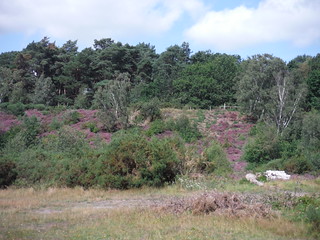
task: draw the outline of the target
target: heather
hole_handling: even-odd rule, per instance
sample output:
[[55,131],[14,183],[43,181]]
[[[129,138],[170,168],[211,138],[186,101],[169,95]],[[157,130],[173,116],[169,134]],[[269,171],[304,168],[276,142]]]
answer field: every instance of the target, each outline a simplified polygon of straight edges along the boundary
[[[224,174],[230,172],[230,163],[222,146],[218,141],[209,144],[200,139],[202,136],[189,112],[176,114],[180,116],[146,123],[142,122],[137,124],[133,123],[131,127],[113,132],[107,132],[97,110],[68,110],[45,112],[34,109],[28,109],[20,120],[20,124],[14,125],[1,136],[3,140],[1,161],[3,181],[2,188],[10,185],[23,186],[41,185],[48,186],[66,186],[70,187],[81,186],[86,188],[97,186],[104,188],[115,188],[124,189],[144,186],[162,186],[166,184],[174,183],[177,176],[185,173]],[[163,127],[162,131],[152,130],[156,124]],[[193,157],[187,156],[191,150]],[[13,115],[9,115],[13,119],[17,119]]]

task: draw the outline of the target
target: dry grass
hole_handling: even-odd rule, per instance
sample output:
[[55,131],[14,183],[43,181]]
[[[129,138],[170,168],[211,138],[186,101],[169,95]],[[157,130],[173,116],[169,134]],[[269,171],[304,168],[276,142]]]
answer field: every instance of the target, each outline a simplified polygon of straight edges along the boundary
[[190,212],[195,215],[208,214],[222,215],[232,217],[242,217],[265,218],[270,218],[276,215],[271,211],[270,207],[264,204],[257,202],[257,199],[251,199],[250,203],[246,203],[244,197],[236,194],[213,192],[204,192],[206,193],[199,194],[192,197],[174,199],[159,208],[162,210],[168,211],[176,214],[180,214],[184,212]]
[[126,191],[114,190],[90,189],[86,190],[80,187],[72,188],[51,188],[45,189],[23,188],[18,189],[12,188],[0,190],[0,209],[8,209],[10,208],[18,210],[24,210],[43,207],[50,205],[63,205],[67,203],[84,202],[92,202],[115,199],[129,199],[136,198],[136,199],[149,197],[172,196],[179,196],[187,193],[184,189],[180,189],[175,186],[169,186],[161,189],[147,188],[127,190]]
[[[93,189],[87,190],[80,188],[71,189],[63,188],[50,188],[46,190],[22,189],[9,189],[0,191],[0,239],[76,239],[227,239],[308,239],[305,225],[291,222],[278,216],[270,218],[264,217],[264,210],[258,210],[254,204],[249,206],[241,196],[229,194],[209,193],[196,196],[194,192],[190,193],[173,186],[161,189],[145,189],[125,191],[105,191]],[[150,199],[161,199],[156,204],[168,202],[168,198],[181,199],[181,195],[193,203],[191,211],[183,211],[179,214],[152,208],[148,205],[142,206]],[[140,207],[129,207],[132,200],[141,201]],[[261,217],[253,217],[252,212]],[[243,211],[251,214],[239,214]],[[111,202],[120,204],[110,205]]]
[[87,208],[89,209],[74,209],[59,213],[42,214],[30,212],[4,216],[2,224],[0,226],[0,239],[111,239],[224,239],[228,240],[235,239],[302,239],[305,233],[303,227],[289,222],[282,219],[273,219],[273,221],[262,219],[256,219],[248,217],[236,218],[222,216],[208,215],[196,215],[188,214],[176,215],[168,213],[160,213],[150,210],[128,209],[122,209],[102,210]]
[[320,177],[319,177],[315,179],[308,179],[310,180],[304,179],[294,179],[287,181],[272,181],[268,182],[265,184],[265,188],[275,191],[275,190],[284,191],[290,191],[296,193],[320,193]]

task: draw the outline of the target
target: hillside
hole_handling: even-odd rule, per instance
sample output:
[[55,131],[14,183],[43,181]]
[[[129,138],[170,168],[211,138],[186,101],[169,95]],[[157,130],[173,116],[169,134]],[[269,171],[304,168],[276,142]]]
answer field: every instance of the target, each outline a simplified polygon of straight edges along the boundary
[[[240,160],[246,140],[252,124],[247,122],[245,116],[241,116],[239,112],[218,109],[212,110],[189,110],[167,109],[162,109],[162,113],[164,121],[178,118],[182,115],[188,116],[190,120],[197,124],[197,126],[202,135],[202,138],[192,144],[198,145],[199,151],[203,151],[207,144],[212,141],[216,141],[220,143],[225,151],[228,159],[232,164],[234,172],[244,172],[246,162]],[[38,138],[55,134],[57,129],[63,126],[68,126],[83,134],[83,136],[89,143],[93,144],[92,140],[98,138],[107,143],[111,142],[112,133],[106,131],[100,118],[98,110],[86,110],[82,109],[74,110],[66,110],[58,113],[30,109],[25,111],[24,115],[30,118],[33,116],[37,118],[41,125],[41,129]],[[0,112],[0,132],[4,133],[14,126],[21,124],[21,120],[17,117],[11,114]],[[140,124],[143,129],[148,129],[151,122],[147,121]],[[172,131],[166,131],[168,136],[172,136]]]

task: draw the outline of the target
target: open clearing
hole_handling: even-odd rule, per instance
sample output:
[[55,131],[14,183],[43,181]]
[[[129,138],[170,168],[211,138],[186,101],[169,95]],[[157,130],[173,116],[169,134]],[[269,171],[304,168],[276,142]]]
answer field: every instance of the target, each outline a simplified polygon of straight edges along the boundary
[[[267,210],[271,205],[272,201],[285,204],[290,203],[290,197],[307,194],[315,194],[320,192],[319,180],[304,180],[302,181],[276,182],[268,183],[262,188],[249,184],[243,184],[227,182],[213,190],[187,190],[178,184],[159,189],[145,188],[137,190],[119,191],[106,191],[93,189],[87,190],[80,188],[53,188],[36,190],[32,188],[20,189],[9,189],[0,191],[0,239],[310,239],[307,224],[301,221],[294,221],[288,212],[286,217],[277,210],[267,211],[267,215],[234,214],[234,212],[248,212],[246,207],[261,203]],[[227,211],[219,211],[213,207],[212,202],[219,198],[218,208],[224,206]],[[213,192],[219,195],[209,195]]]

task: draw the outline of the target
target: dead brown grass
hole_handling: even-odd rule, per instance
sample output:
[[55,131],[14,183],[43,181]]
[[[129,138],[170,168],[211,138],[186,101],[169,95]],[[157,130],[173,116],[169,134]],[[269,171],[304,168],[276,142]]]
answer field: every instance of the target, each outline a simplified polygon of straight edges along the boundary
[[203,214],[211,214],[224,215],[236,217],[244,217],[265,218],[269,218],[276,214],[272,211],[270,207],[262,203],[257,202],[245,203],[242,196],[234,194],[226,193],[211,192],[207,192],[196,196],[185,198],[179,198],[172,200],[167,204],[159,208],[159,210],[169,211],[176,214],[180,214],[184,212],[191,212],[196,215]]

